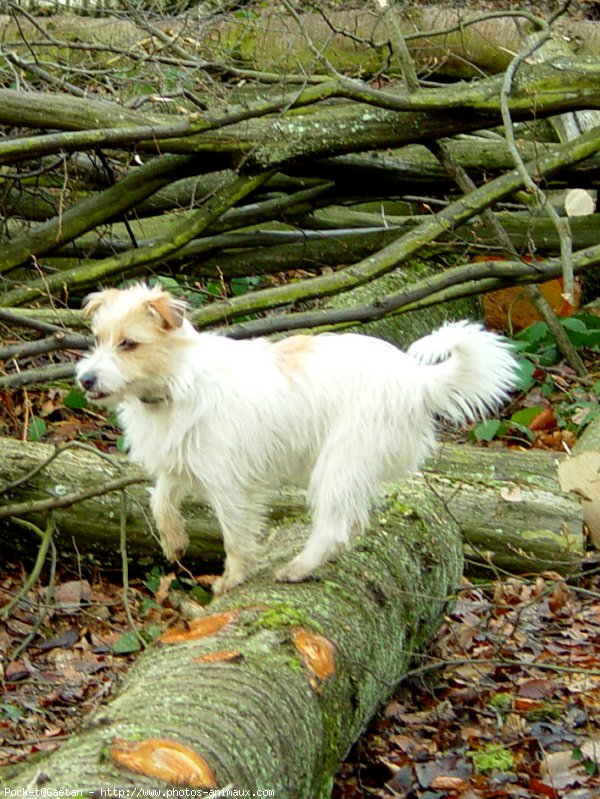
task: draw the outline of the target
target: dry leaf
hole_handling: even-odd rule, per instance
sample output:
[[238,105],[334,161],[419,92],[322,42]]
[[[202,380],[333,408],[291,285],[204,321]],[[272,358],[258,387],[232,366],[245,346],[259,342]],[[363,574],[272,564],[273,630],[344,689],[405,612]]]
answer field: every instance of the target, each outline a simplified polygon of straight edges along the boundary
[[458,777],[440,775],[432,780],[429,787],[436,790],[441,790],[464,791],[468,787],[468,783],[464,780]]

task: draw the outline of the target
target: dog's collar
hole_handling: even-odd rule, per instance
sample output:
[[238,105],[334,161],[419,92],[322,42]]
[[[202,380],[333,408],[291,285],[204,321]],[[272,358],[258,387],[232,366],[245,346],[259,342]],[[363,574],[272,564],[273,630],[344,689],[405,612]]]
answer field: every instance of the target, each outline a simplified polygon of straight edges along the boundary
[[167,401],[170,398],[167,394],[162,396],[155,396],[157,397],[149,396],[140,396],[139,399],[143,404],[148,405],[157,405]]

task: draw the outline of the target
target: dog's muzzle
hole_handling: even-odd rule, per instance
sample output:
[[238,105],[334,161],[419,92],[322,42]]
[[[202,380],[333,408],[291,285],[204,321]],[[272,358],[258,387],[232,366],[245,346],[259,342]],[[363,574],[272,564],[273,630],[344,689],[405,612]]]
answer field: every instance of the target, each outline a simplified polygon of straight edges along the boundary
[[96,375],[92,372],[85,372],[78,377],[78,382],[92,401],[96,401],[101,400],[108,396],[108,394],[98,390],[98,380]]

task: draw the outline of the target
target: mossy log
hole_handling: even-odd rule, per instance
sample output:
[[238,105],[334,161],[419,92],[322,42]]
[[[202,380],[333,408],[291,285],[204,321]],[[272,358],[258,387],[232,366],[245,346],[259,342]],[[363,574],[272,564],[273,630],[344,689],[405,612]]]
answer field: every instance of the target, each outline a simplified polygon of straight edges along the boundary
[[[208,621],[201,617],[179,633],[168,635],[138,659],[117,696],[90,718],[83,730],[53,755],[19,769],[3,783],[6,788],[38,785],[49,791],[68,788],[110,796],[109,790],[146,789],[229,787],[233,791],[274,791],[271,795],[288,799],[317,799],[329,797],[337,765],[393,686],[406,674],[412,660],[441,622],[448,596],[455,591],[462,569],[462,547],[458,527],[448,519],[439,501],[421,486],[389,493],[385,516],[374,514],[371,531],[336,563],[322,569],[317,579],[296,585],[274,583],[271,572],[299,531],[295,522],[282,523],[262,574],[208,606]],[[218,631],[199,637],[207,626]]]
[[[233,74],[247,68],[274,73],[273,77],[296,72],[310,75],[314,70],[316,49],[341,73],[356,76],[372,76],[389,69],[389,30],[372,4],[350,4],[351,8],[331,9],[320,15],[306,7],[301,15],[302,29],[279,2],[253,7],[251,15],[239,14],[237,8],[229,15],[215,14],[209,9],[194,22],[195,16],[185,13],[179,21],[168,14],[198,3],[156,3],[150,1],[139,6],[152,12],[163,6],[162,19],[152,21],[156,26],[185,41],[190,57],[208,58],[208,69],[227,74],[227,63],[234,55],[236,67],[230,66]],[[395,13],[416,65],[429,71],[434,64],[437,77],[467,78],[499,72],[506,68],[514,52],[518,51],[522,38],[534,30],[530,15],[506,17],[487,15],[474,10],[412,4],[405,12],[400,6]],[[5,43],[19,42],[24,36],[37,56],[47,55],[48,47],[36,49],[38,32],[45,29],[67,50],[70,42],[89,41],[115,49],[94,53],[93,65],[98,69],[108,60],[132,58],[147,59],[148,29],[113,14],[127,9],[127,4],[114,0],[17,0],[16,6],[41,15],[34,21],[24,17],[0,16],[0,33]],[[584,55],[598,55],[598,23],[563,16],[554,22],[554,27]],[[71,50],[71,58],[89,59],[91,54],[81,55]],[[468,24],[476,16],[485,18],[476,24]],[[108,18],[84,19],[85,14]],[[361,38],[369,47],[359,45]],[[445,30],[446,34],[430,35]]]
[[[549,569],[567,574],[580,568],[584,546],[581,502],[577,496],[560,492],[555,471],[562,456],[545,452],[520,452],[445,445],[428,463],[424,475],[394,490],[400,493],[415,490],[440,497],[447,511],[443,518],[450,525],[456,520],[465,539],[469,561],[476,570],[492,567],[524,574]],[[86,449],[68,448],[28,481],[3,494],[5,506],[0,506],[0,542],[5,552],[31,559],[37,550],[37,540],[7,520],[7,505],[22,504],[17,514],[43,527],[44,513],[27,510],[28,503],[55,498],[63,501],[67,495],[83,491],[120,476],[118,469]],[[54,510],[56,526],[55,541],[62,560],[75,560],[87,569],[119,565],[119,540],[122,506],[119,494],[112,492]],[[133,564],[147,565],[160,557],[160,549],[148,517],[148,484],[127,486],[127,530],[128,552]],[[209,511],[191,499],[186,509],[191,542],[185,562],[217,564],[223,554],[217,522]],[[0,477],[5,485],[44,463],[55,450],[41,443],[23,443],[6,437],[0,440]],[[302,493],[287,491],[273,496],[271,516],[274,527],[292,521],[306,525],[306,511]],[[391,505],[384,495],[374,515],[385,518]],[[121,463],[124,475],[132,475],[132,468]]]

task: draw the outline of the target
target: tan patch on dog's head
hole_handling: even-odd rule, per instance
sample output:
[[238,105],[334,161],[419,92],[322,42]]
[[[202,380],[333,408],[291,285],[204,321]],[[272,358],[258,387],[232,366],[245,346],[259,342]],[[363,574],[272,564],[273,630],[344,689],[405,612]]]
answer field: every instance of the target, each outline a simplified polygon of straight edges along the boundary
[[109,289],[91,294],[85,301],[84,314],[91,317],[91,326],[96,339],[95,352],[99,351],[112,358],[113,383],[117,384],[116,371],[124,384],[130,386],[142,381],[146,384],[164,381],[173,373],[176,353],[188,340],[185,335],[179,335],[184,321],[185,303],[158,287],[151,288],[143,284],[137,284],[123,290]]
[[156,296],[147,301],[147,307],[151,313],[154,313],[162,322],[163,327],[167,329],[174,329],[180,327],[183,323],[185,312],[185,303],[175,298],[166,291],[158,291]]
[[117,343],[124,340],[146,341],[161,331],[173,330],[182,327],[185,311],[185,303],[158,287],[150,288],[142,284],[135,284],[124,290],[108,289],[92,293],[85,298],[83,308],[83,318],[91,318],[91,326],[99,341]]
[[96,292],[95,292],[88,295],[84,298],[82,310],[82,315],[85,320],[92,317],[98,312],[100,308],[116,298],[121,293],[116,289],[108,289]]
[[315,343],[313,337],[306,335],[299,335],[286,338],[276,342],[273,345],[277,360],[278,365],[281,370],[287,377],[291,377],[301,369],[307,355],[313,351]]

